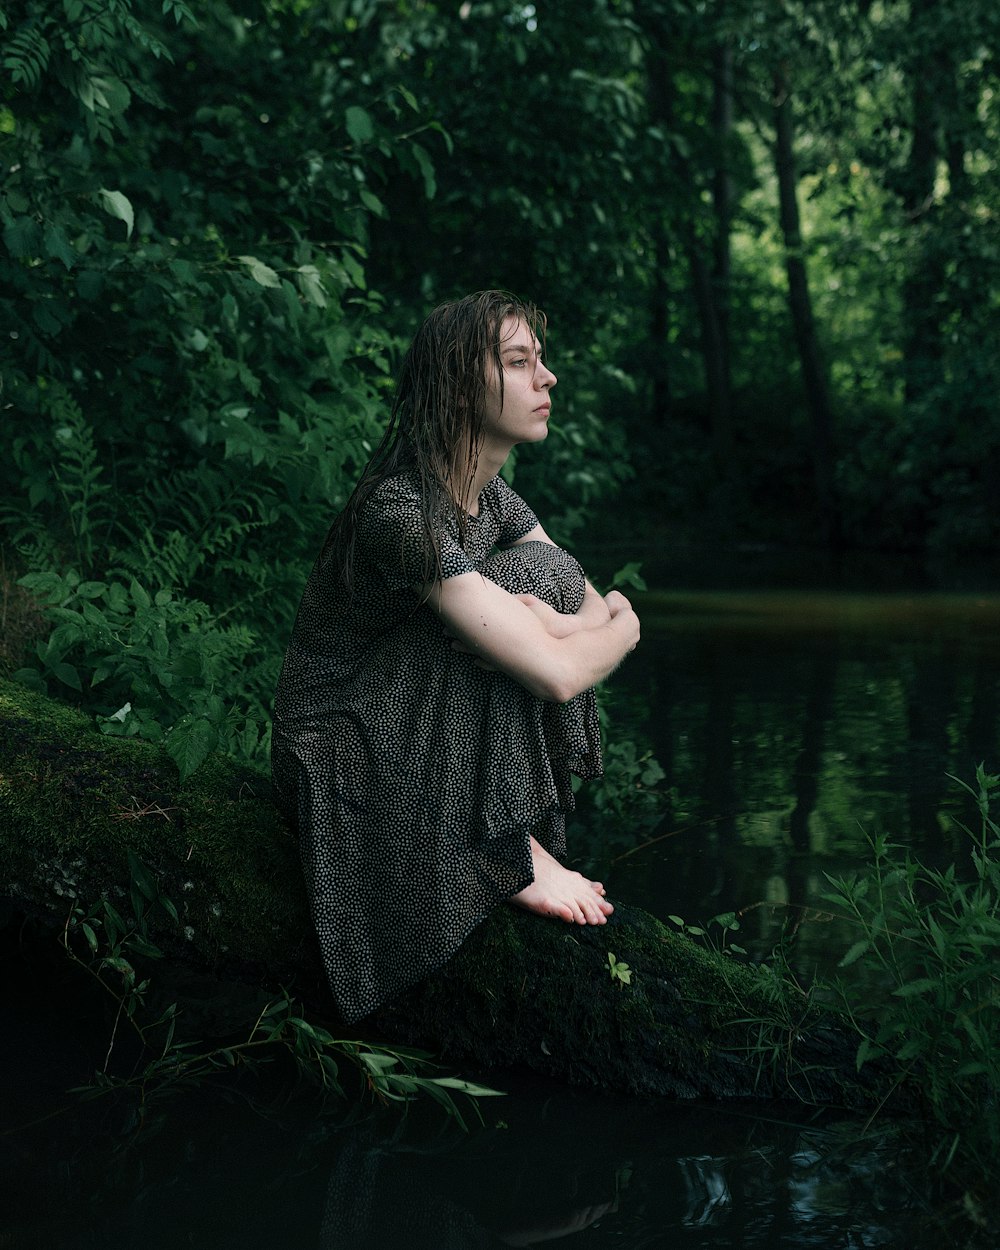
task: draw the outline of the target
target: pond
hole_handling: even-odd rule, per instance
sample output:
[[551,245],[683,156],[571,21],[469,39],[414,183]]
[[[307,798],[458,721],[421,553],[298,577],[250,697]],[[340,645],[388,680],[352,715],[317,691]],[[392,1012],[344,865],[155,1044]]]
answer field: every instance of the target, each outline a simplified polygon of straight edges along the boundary
[[[483,1102],[484,1126],[465,1136],[432,1108],[357,1118],[318,1117],[308,1104],[281,1105],[203,1090],[153,1111],[141,1133],[130,1114],[98,1101],[0,1137],[0,1165],[9,1187],[1,1245],[15,1247],[337,1247],[372,1250],[532,1245],[556,1238],[582,1250],[610,1247],[926,1247],[940,1242],[923,1193],[913,1191],[889,1133],[865,1134],[859,1121],[782,1106],[680,1106],[598,1095],[492,1075],[508,1096]],[[643,599],[644,642],[617,676],[613,715],[639,727],[665,771],[669,803],[658,819],[639,829],[605,829],[600,846],[581,836],[612,891],[657,913],[695,921],[728,911],[743,912],[744,944],[758,954],[789,926],[798,930],[794,952],[805,967],[830,968],[852,938],[822,915],[825,874],[846,872],[866,860],[868,836],[883,830],[928,860],[968,860],[967,839],[954,820],[970,818],[968,805],[946,773],[970,780],[976,762],[997,763],[1000,701],[1000,597],[974,594],[863,594],[786,591],[651,593]],[[67,1106],[62,1091],[92,1071],[100,1046],[85,1024],[86,1005],[48,959],[24,959],[8,930],[8,991],[0,1008],[8,1129]]]
[[[690,922],[730,911],[742,912],[747,937],[761,948],[823,905],[827,874],[846,874],[870,860],[870,838],[883,833],[927,863],[970,865],[971,841],[958,822],[973,824],[974,810],[955,778],[972,784],[978,762],[996,772],[1000,757],[1000,596],[981,594],[858,594],[780,591],[649,594],[642,598],[643,642],[619,675],[617,717],[643,727],[672,797],[663,818],[637,840],[596,858],[618,893],[661,916],[675,914]],[[851,944],[848,933],[832,933],[821,923],[804,926],[797,936],[797,958],[830,967],[830,956]]]

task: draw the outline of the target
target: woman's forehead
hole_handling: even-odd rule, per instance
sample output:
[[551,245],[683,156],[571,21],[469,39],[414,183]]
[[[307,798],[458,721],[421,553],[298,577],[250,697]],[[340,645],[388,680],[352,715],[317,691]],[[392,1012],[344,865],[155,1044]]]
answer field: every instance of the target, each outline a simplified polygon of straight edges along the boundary
[[540,345],[539,341],[531,329],[522,318],[509,315],[504,318],[501,325],[499,339],[500,352],[517,348],[521,348],[529,351],[540,352]]

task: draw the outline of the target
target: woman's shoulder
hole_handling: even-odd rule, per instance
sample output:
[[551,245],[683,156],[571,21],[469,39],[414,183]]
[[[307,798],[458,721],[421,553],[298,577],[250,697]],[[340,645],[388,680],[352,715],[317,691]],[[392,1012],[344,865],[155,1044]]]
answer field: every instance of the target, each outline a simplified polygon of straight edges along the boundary
[[491,480],[483,494],[488,510],[495,519],[498,529],[498,540],[502,545],[513,542],[522,537],[538,525],[537,517],[531,508],[513,489],[505,480],[498,475]]
[[483,495],[491,506],[502,511],[506,511],[512,508],[522,508],[527,507],[524,501],[514,490],[503,477],[497,474],[487,484],[483,491]]
[[421,495],[419,476],[415,470],[401,472],[385,478],[373,487],[366,501],[366,506],[377,508],[415,506],[419,507]]

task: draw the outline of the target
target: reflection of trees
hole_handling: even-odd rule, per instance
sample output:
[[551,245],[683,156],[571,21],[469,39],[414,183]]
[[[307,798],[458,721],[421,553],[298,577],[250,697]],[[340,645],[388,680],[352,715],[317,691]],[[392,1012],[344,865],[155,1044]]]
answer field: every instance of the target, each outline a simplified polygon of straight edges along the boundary
[[[788,634],[742,629],[720,611],[718,626],[701,619],[688,631],[645,639],[642,658],[647,667],[633,673],[653,708],[648,734],[684,809],[661,822],[656,845],[636,851],[614,884],[625,895],[662,914],[673,911],[695,921],[764,899],[767,881],[781,879],[794,906],[813,898],[807,876],[822,880],[816,870],[849,871],[868,862],[867,837],[879,832],[907,842],[930,863],[941,854],[960,863],[968,850],[965,835],[943,832],[940,811],[957,809],[960,801],[947,773],[969,780],[980,759],[994,771],[1000,767],[1000,664],[989,640],[959,638],[960,619],[934,637],[923,632],[900,633],[896,617],[891,635],[872,630]],[[633,671],[626,667],[619,678],[631,681]]]
[[839,653],[834,643],[819,647],[812,659],[806,693],[800,748],[792,770],[792,784],[794,803],[789,820],[789,835],[795,852],[787,865],[788,902],[797,910],[803,908],[808,899],[809,854],[810,850],[809,821],[816,806],[819,793],[822,759],[827,724],[832,714],[834,692],[839,664]]
[[[664,1246],[704,1246],[706,1228],[725,1245],[848,1245],[852,1228],[860,1244],[885,1245],[884,1212],[894,1212],[897,1223],[905,1222],[908,1198],[894,1173],[882,1169],[878,1143],[856,1148],[856,1159],[840,1157],[838,1127],[827,1130],[700,1107],[689,1110],[554,1093],[543,1103],[519,1107],[507,1129],[482,1133],[442,1150],[381,1140],[360,1128],[340,1142],[330,1170],[319,1250],[348,1245],[355,1250],[498,1250],[501,1245],[627,1246],[634,1250]],[[844,1135],[858,1135],[858,1124],[843,1124]]]
[[940,646],[923,654],[918,651],[906,665],[905,694],[907,734],[904,775],[901,781],[906,793],[909,837],[921,843],[927,840],[934,846],[940,836],[939,814],[952,758],[949,742],[951,724],[956,719],[957,669],[957,650]]
[[985,762],[988,771],[995,772],[1000,768],[1000,750],[998,746],[998,724],[1000,720],[1000,704],[998,700],[998,678],[995,664],[987,661],[983,654],[978,654],[972,666],[972,688],[966,734],[970,761],[974,764]]

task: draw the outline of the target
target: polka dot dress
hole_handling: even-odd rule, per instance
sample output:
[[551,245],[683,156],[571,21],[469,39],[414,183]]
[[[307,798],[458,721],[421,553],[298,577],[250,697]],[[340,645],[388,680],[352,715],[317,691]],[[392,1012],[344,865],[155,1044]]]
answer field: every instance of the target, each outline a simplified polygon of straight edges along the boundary
[[[589,778],[601,774],[599,730],[593,690],[561,706],[541,701],[504,674],[482,671],[470,657],[452,649],[439,617],[410,590],[422,580],[424,553],[417,478],[405,473],[379,485],[358,520],[354,597],[348,602],[329,570],[317,562],[304,592],[276,694],[272,762],[276,793],[297,833],[313,917],[335,1001],[345,1022],[353,1022],[441,966],[495,906],[532,882],[529,831],[557,858],[565,854],[565,815],[574,807],[570,773]],[[528,506],[497,476],[483,490],[478,517],[468,517],[464,548],[452,526],[441,533],[444,577],[476,571],[514,593],[532,593],[562,612],[575,612],[583,601],[584,576],[577,562],[560,548],[534,541],[511,546],[538,524]]]

